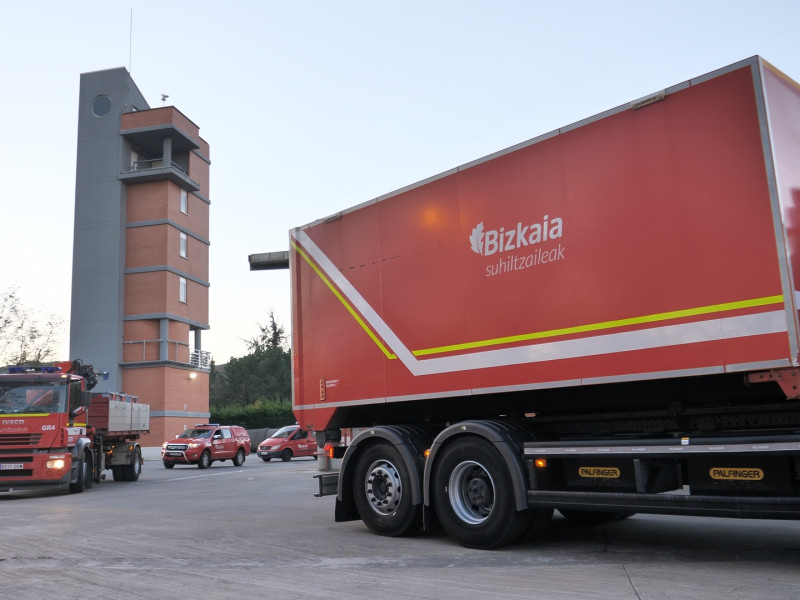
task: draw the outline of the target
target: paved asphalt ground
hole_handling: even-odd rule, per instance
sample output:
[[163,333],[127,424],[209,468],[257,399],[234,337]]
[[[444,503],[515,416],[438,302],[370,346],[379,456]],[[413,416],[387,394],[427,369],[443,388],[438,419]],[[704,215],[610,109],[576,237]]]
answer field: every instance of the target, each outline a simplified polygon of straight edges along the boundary
[[592,599],[639,600],[674,599],[775,600],[800,598],[800,522],[686,518],[640,515],[612,525],[582,529],[556,517],[542,539],[488,552],[459,547],[442,533],[398,539],[375,537],[360,522],[334,523],[332,497],[314,498],[316,462],[310,459],[265,463],[251,455],[243,467],[218,462],[205,472],[191,466],[164,470],[159,462],[146,462],[139,482],[103,482],[83,494],[18,492],[0,494],[0,599],[146,599],[177,600],[183,598],[293,600],[364,598],[387,600],[452,598],[577,600]]

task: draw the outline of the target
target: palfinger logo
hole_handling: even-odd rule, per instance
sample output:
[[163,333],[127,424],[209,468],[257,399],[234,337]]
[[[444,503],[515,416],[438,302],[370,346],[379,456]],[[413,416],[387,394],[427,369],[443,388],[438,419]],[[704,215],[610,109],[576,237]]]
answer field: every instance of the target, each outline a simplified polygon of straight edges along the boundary
[[521,221],[509,228],[502,227],[498,230],[484,230],[483,222],[479,223],[472,231],[469,239],[472,251],[483,256],[490,256],[499,252],[507,252],[512,250],[519,249],[563,237],[563,220],[559,217],[549,218],[548,215],[543,215],[542,222],[524,225]]

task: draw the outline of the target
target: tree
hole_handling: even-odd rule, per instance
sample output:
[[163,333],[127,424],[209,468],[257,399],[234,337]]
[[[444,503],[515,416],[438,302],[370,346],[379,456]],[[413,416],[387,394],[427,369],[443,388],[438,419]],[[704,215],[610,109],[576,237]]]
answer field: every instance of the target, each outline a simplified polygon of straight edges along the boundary
[[285,402],[291,398],[291,365],[290,354],[286,344],[284,329],[275,321],[274,314],[269,311],[269,325],[259,325],[259,334],[247,341],[248,354],[240,358],[233,358],[222,368],[212,365],[209,380],[210,407],[215,408],[238,406],[251,406],[261,402]]
[[40,365],[55,358],[55,347],[63,334],[64,320],[52,314],[47,314],[41,309],[33,310],[23,306],[16,286],[3,291],[0,295],[0,363],[17,365],[22,364]]
[[272,310],[269,313],[269,325],[264,326],[259,324],[260,335],[251,339],[247,342],[250,353],[262,352],[266,352],[272,349],[285,349],[285,334],[283,326],[279,326],[276,322]]

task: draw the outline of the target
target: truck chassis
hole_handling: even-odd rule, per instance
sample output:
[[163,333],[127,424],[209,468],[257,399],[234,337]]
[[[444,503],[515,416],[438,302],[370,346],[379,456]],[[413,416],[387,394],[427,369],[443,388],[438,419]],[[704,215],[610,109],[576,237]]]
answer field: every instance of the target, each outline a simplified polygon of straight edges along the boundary
[[[707,408],[690,417],[692,410],[672,410],[622,411],[612,418],[607,414],[571,421],[563,415],[528,414],[527,418],[466,419],[450,425],[420,423],[401,426],[377,426],[363,429],[346,448],[329,444],[329,451],[342,457],[340,472],[317,473],[319,496],[337,494],[335,521],[361,519],[376,534],[397,536],[441,526],[463,546],[486,549],[498,547],[541,532],[555,510],[581,525],[599,525],[642,513],[797,520],[800,516],[800,410],[794,386],[774,384],[797,380],[797,368],[751,374],[743,384],[774,382],[764,387],[774,394],[793,393],[792,399],[774,397],[760,405],[756,416],[735,403],[714,410]],[[658,431],[649,436],[632,434],[627,430],[640,429],[644,421]],[[760,419],[763,432],[737,430],[755,419]],[[692,434],[677,430],[679,423],[692,423]],[[608,436],[590,435],[591,427],[608,430]],[[336,443],[336,432],[330,431],[327,441]],[[716,381],[715,388],[724,388],[728,383]],[[780,429],[767,425],[782,422]]]

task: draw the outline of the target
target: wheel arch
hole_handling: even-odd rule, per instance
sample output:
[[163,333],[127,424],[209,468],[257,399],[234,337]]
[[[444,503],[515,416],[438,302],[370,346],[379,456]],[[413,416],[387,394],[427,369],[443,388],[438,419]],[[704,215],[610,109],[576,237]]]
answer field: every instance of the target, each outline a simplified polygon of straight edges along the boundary
[[72,453],[73,459],[77,459],[88,449],[92,449],[92,443],[90,439],[83,437],[77,439],[75,445],[72,449]]
[[69,488],[71,492],[78,492],[83,491],[84,487],[74,488],[78,483],[80,478],[84,477],[84,472],[80,469],[86,456],[90,462],[91,472],[86,487],[91,487],[95,479],[96,465],[92,442],[89,438],[81,437],[80,436],[71,450],[71,460]]
[[94,456],[92,452],[92,443],[90,439],[82,437],[77,440],[71,452],[72,457],[71,476],[71,480],[76,481],[78,465],[83,455],[87,452],[91,455],[91,459],[94,460]]
[[424,507],[426,511],[432,510],[431,501],[431,480],[438,453],[452,442],[465,436],[475,436],[485,439],[497,449],[507,466],[513,484],[516,509],[520,511],[528,508],[527,499],[528,477],[523,456],[523,442],[535,439],[532,432],[520,424],[503,421],[476,420],[459,422],[448,427],[440,432],[433,441],[428,458],[425,463],[423,478]]
[[422,452],[428,448],[433,437],[431,433],[422,428],[414,426],[380,426],[367,429],[356,436],[348,447],[342,460],[339,477],[335,513],[335,521],[340,522],[360,519],[353,496],[353,472],[359,456],[368,448],[382,442],[388,442],[396,448],[409,472],[413,474],[409,483],[413,505],[423,504],[423,487],[422,483],[423,467]]

